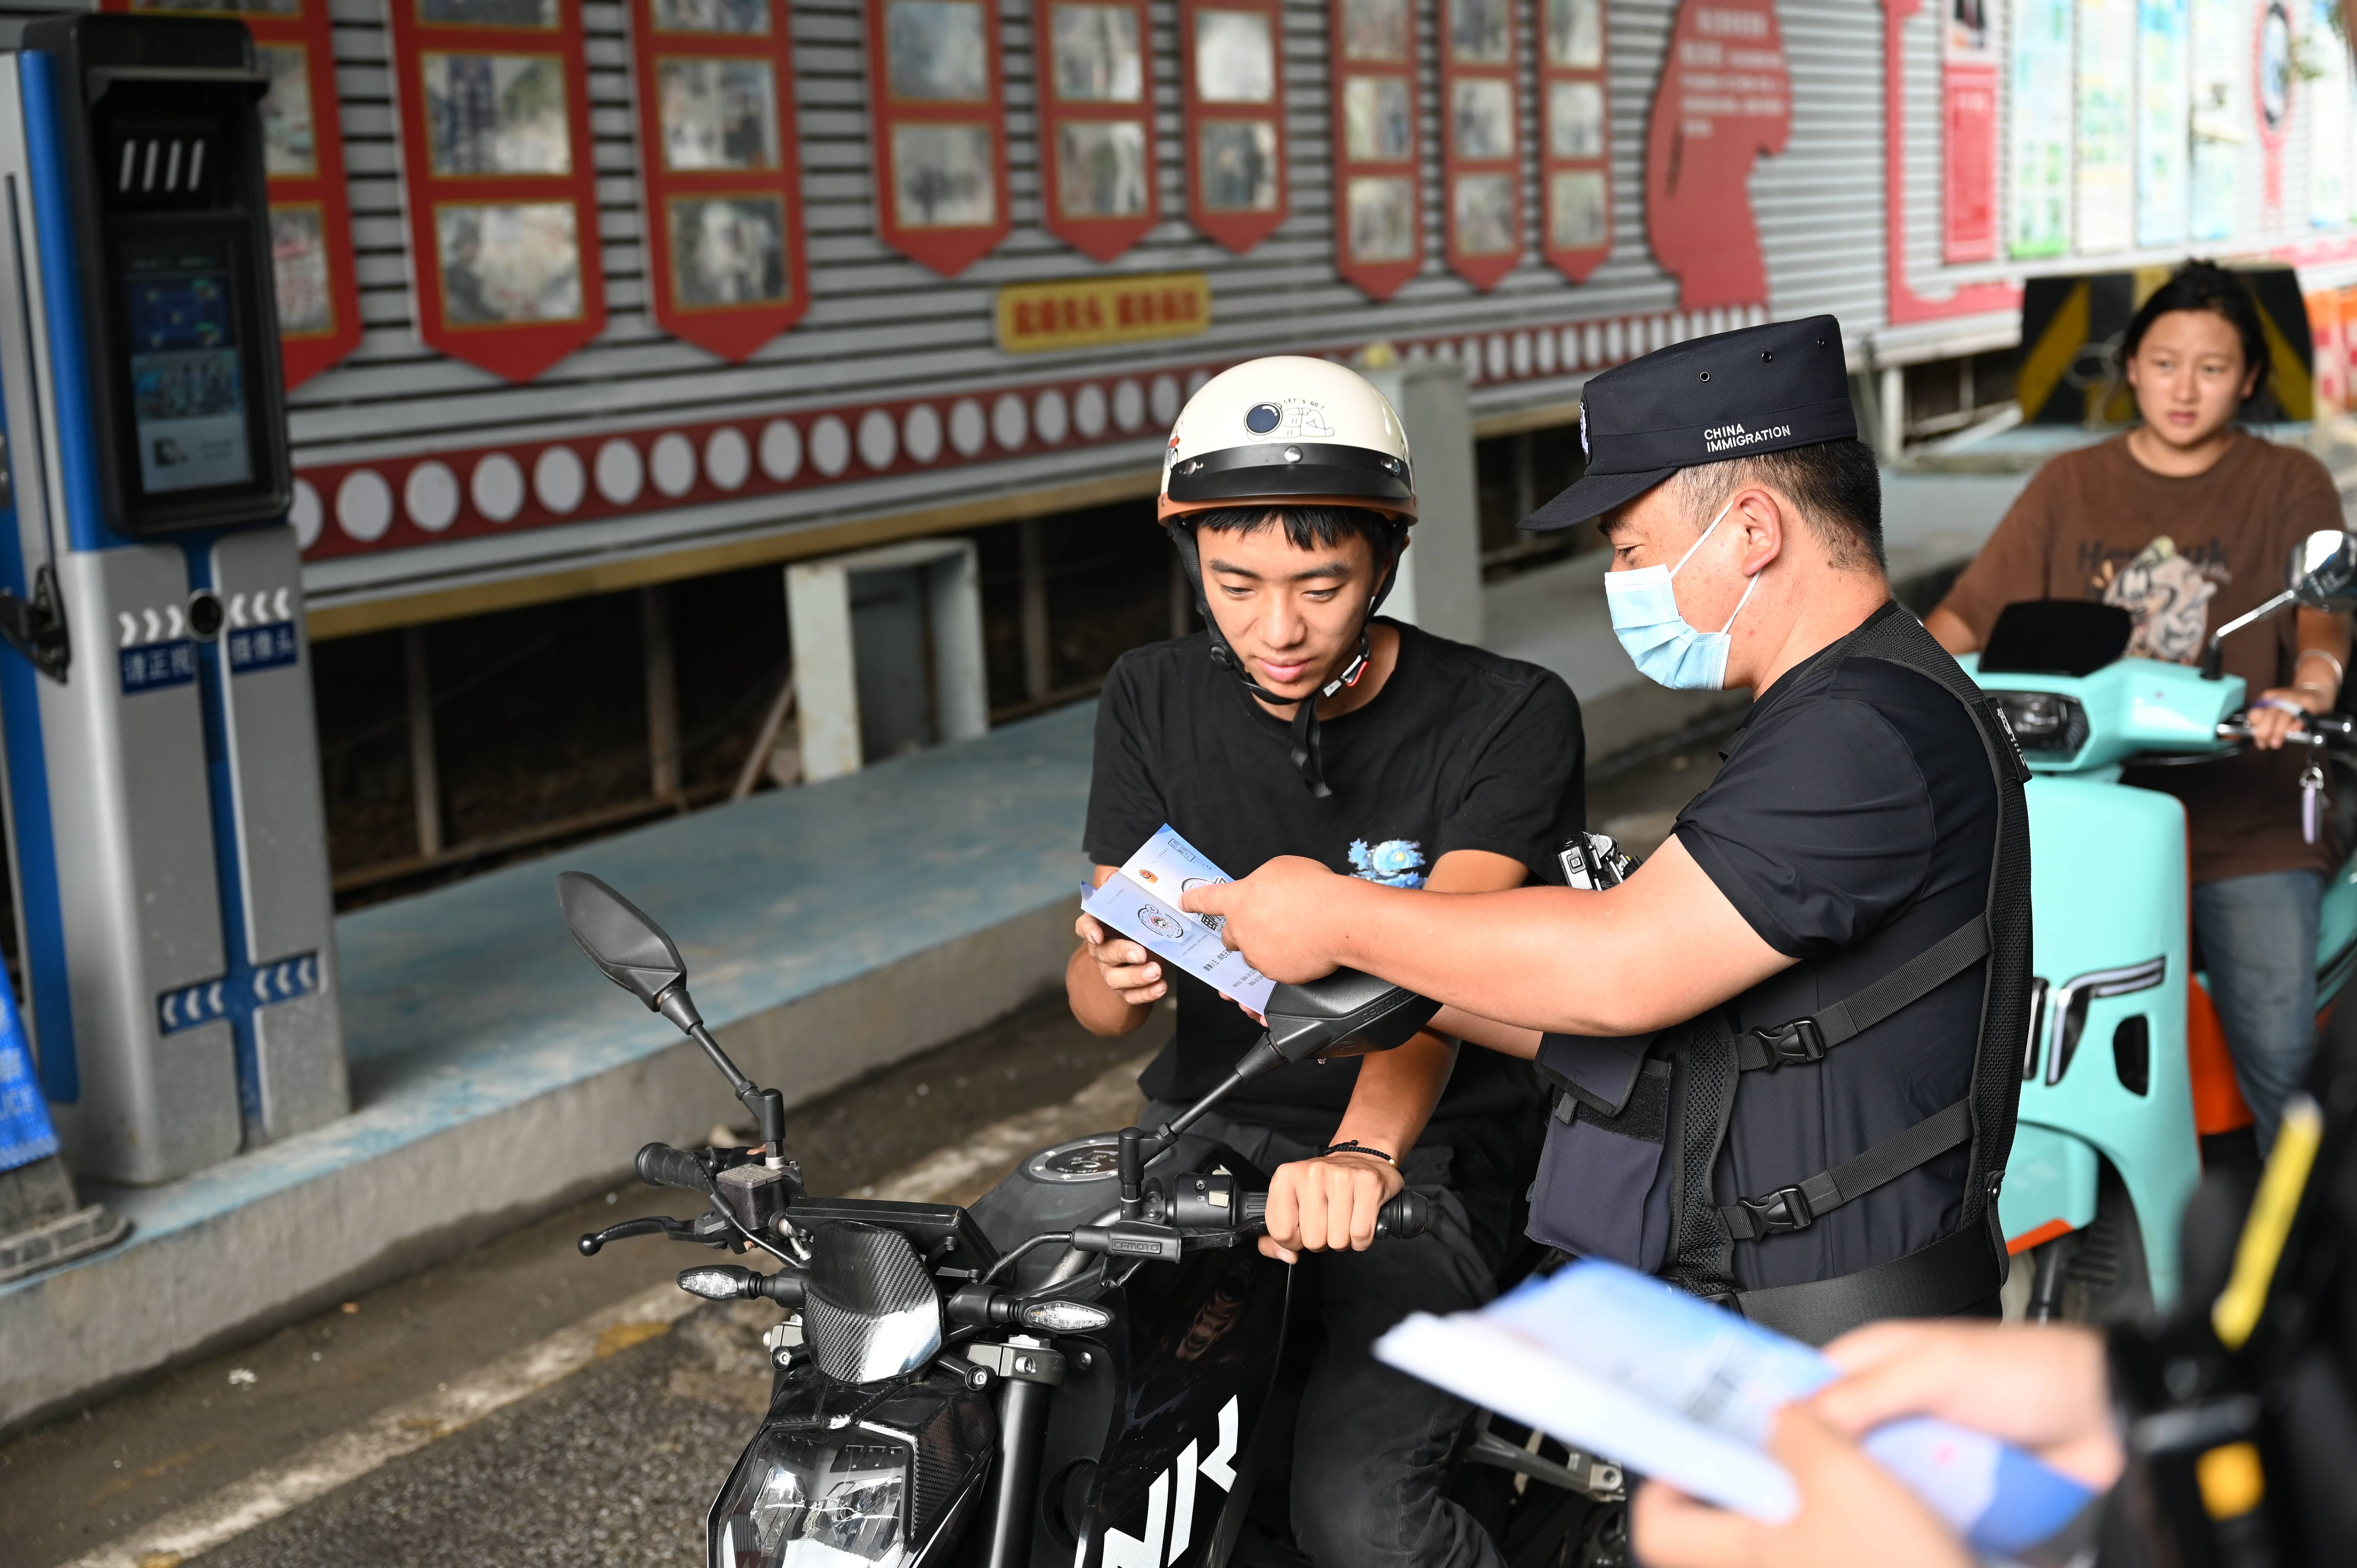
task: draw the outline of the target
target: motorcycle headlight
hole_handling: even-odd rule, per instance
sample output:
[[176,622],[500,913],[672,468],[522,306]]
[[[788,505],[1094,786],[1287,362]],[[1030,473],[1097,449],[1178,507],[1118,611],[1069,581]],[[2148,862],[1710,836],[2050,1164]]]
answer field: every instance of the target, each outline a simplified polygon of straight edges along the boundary
[[2083,705],[2074,698],[2059,693],[2026,691],[2000,691],[1992,693],[2023,752],[2050,755],[2076,753],[2088,740],[2089,727]]
[[828,1432],[764,1432],[756,1439],[716,1506],[710,1537],[713,1568],[898,1568],[909,1559],[909,1449],[859,1428]]

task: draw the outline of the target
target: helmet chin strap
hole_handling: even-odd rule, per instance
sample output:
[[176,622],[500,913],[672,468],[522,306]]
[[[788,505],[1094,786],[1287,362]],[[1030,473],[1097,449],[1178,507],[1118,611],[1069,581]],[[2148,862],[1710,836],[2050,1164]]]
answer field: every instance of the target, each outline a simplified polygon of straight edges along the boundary
[[[1208,607],[1194,530],[1181,517],[1165,525],[1186,569],[1198,609],[1208,631],[1212,660],[1230,670],[1251,695],[1275,706],[1293,702],[1296,710],[1291,724],[1291,760],[1314,797],[1324,800],[1332,797],[1323,769],[1318,703],[1340,691],[1356,686],[1372,660],[1368,624],[1362,622],[1357,652],[1344,669],[1310,696],[1296,700],[1266,690],[1252,679],[1240,658],[1228,644]],[[1402,530],[1394,524],[1393,558],[1368,605],[1368,623],[1394,584],[1399,555],[1397,542]]]

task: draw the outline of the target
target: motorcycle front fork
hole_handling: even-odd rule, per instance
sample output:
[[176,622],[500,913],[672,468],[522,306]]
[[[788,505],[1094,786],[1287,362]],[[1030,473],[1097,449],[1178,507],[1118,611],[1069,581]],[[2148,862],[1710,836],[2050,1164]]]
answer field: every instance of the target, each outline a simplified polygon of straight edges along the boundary
[[2051,1322],[2061,1317],[2065,1281],[2080,1233],[2073,1231],[2051,1239],[2033,1249],[2034,1270],[2029,1299],[2024,1316],[2029,1322]]
[[[1029,1562],[1029,1541],[1049,1387],[1037,1382],[1007,1378],[1001,1385],[1000,1461],[995,1479],[986,1568],[1021,1568]],[[1045,1347],[1048,1341],[1028,1336],[1016,1336],[1008,1342],[1020,1346]]]

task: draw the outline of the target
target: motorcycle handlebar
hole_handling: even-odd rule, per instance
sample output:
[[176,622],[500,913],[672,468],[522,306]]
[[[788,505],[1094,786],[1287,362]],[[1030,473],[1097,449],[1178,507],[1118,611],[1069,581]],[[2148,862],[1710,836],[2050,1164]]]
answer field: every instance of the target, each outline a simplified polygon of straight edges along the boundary
[[[1422,1236],[1430,1229],[1433,1204],[1423,1194],[1405,1189],[1379,1208],[1375,1233],[1378,1238],[1405,1240]],[[1267,1196],[1266,1192],[1250,1192],[1241,1195],[1240,1208],[1243,1228],[1265,1228]]]
[[634,1163],[639,1178],[649,1186],[678,1187],[712,1197],[716,1189],[712,1176],[692,1154],[660,1143],[649,1143],[639,1151]]

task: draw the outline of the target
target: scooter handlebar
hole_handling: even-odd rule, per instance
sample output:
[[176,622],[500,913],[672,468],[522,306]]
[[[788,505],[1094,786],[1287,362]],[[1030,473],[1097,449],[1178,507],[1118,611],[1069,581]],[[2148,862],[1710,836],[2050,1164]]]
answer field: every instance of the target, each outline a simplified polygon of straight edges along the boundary
[[[1432,1214],[1432,1202],[1423,1195],[1412,1190],[1404,1190],[1387,1201],[1379,1208],[1375,1234],[1380,1239],[1407,1240],[1422,1236],[1429,1230]],[[1251,1192],[1241,1195],[1240,1208],[1243,1229],[1265,1229],[1266,1192]]]
[[711,1197],[716,1189],[712,1176],[692,1154],[660,1143],[649,1143],[639,1151],[634,1163],[640,1180],[649,1186],[678,1187]]

